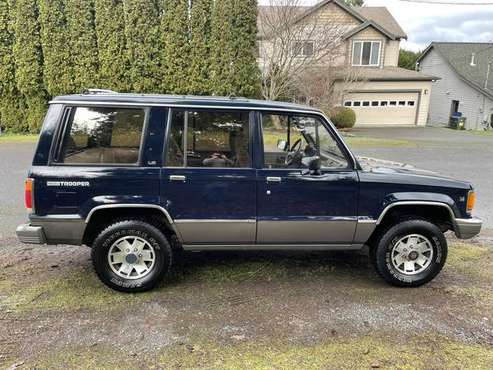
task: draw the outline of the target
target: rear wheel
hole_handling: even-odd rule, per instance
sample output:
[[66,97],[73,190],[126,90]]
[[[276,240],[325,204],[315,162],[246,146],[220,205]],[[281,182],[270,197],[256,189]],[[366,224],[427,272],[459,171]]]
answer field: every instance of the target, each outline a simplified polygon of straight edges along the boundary
[[372,252],[376,269],[387,282],[393,285],[405,287],[416,287],[431,281],[441,270],[445,263],[447,255],[447,242],[441,230],[434,224],[425,220],[411,219],[399,223],[389,228],[377,241],[375,248]]
[[154,226],[141,220],[124,220],[110,225],[102,231],[94,241],[92,249],[92,259],[95,270],[101,281],[111,288],[122,292],[139,292],[149,290],[156,286],[171,269],[172,261],[172,249],[164,234]]

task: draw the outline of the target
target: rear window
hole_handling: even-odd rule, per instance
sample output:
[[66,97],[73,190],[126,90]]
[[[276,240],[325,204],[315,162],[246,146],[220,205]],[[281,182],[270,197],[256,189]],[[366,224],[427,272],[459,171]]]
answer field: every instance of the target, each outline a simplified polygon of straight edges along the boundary
[[68,164],[134,164],[138,163],[143,128],[145,119],[145,113],[143,109],[127,108],[83,107],[77,107],[72,110],[58,159],[58,162]]

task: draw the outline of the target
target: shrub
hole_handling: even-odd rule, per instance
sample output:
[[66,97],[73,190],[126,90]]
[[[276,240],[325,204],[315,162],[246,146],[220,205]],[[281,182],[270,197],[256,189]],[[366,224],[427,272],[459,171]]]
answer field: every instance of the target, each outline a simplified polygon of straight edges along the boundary
[[355,125],[356,121],[356,117],[355,113],[351,108],[345,107],[336,107],[330,111],[329,115],[331,120],[335,126],[339,129],[351,128]]

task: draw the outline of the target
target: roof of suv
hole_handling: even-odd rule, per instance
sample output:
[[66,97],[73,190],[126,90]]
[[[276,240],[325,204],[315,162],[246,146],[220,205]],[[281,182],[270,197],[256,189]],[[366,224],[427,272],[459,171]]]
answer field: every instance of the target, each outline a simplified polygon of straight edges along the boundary
[[263,100],[249,99],[241,97],[190,96],[191,95],[160,95],[101,92],[95,93],[90,92],[86,93],[60,96],[54,98],[51,103],[75,103],[79,104],[92,103],[142,105],[173,106],[215,107],[230,108],[241,108],[269,110],[295,110],[320,113],[320,110],[309,106],[291,103]]

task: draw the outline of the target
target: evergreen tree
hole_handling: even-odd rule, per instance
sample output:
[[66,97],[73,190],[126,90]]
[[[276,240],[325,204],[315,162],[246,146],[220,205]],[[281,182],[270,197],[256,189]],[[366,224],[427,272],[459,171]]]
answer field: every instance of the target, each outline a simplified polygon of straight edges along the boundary
[[213,0],[193,0],[191,5],[190,30],[190,63],[188,83],[189,83],[189,92],[193,94],[205,95],[210,94],[209,88],[210,62],[209,56],[210,52],[211,32],[211,19]]
[[344,0],[344,2],[348,5],[352,7],[360,7],[364,5],[364,0]]
[[160,51],[161,47],[160,42],[160,10],[155,0],[134,0],[124,2],[125,18],[125,34],[127,42],[128,59],[130,64],[129,73],[132,84],[132,89],[137,92],[157,92],[161,91],[160,75],[162,76],[160,69]]
[[403,49],[400,49],[399,54],[398,65],[399,67],[411,70],[415,70],[416,68],[416,64],[417,60],[421,53],[422,52],[415,52]]
[[75,92],[74,74],[71,55],[70,38],[65,11],[65,0],[39,0],[42,48],[44,59],[44,77],[46,89],[51,96],[66,94]]
[[130,90],[130,84],[128,80],[128,70],[129,66],[127,56],[125,33],[124,6],[122,0],[95,0],[95,23],[99,56],[100,71],[99,71],[101,87],[122,92]]
[[232,90],[237,95],[251,97],[255,97],[259,95],[260,87],[260,73],[256,59],[257,49],[257,10],[258,8],[256,0],[235,0],[233,11],[233,24],[232,28],[233,38],[232,83]]
[[24,101],[16,86],[15,69],[13,53],[14,35],[10,25],[10,20],[13,15],[8,0],[0,0],[0,128],[15,132],[26,130],[25,124],[24,109]]
[[68,33],[71,51],[70,54],[73,67],[74,87],[77,92],[81,91],[86,88],[98,87],[98,50],[96,40],[96,33],[94,21],[94,14],[93,1],[83,0],[65,0],[66,14],[68,25]]
[[213,95],[229,95],[234,94],[232,82],[234,53],[233,42],[234,44],[233,25],[232,19],[233,17],[233,0],[216,0],[213,5],[211,31],[210,56],[210,85],[209,89]]
[[189,28],[189,4],[188,0],[165,0],[164,13],[161,20],[161,50],[162,90],[167,93],[184,94],[188,93],[190,88],[188,83],[190,59]]
[[15,40],[13,50],[16,69],[16,82],[18,90],[24,95],[27,105],[26,120],[30,131],[35,132],[40,128],[46,109],[46,95],[44,91],[43,74],[43,59],[41,47],[40,31],[38,21],[38,9],[36,3],[31,0],[16,0],[15,5],[13,22],[13,27]]

